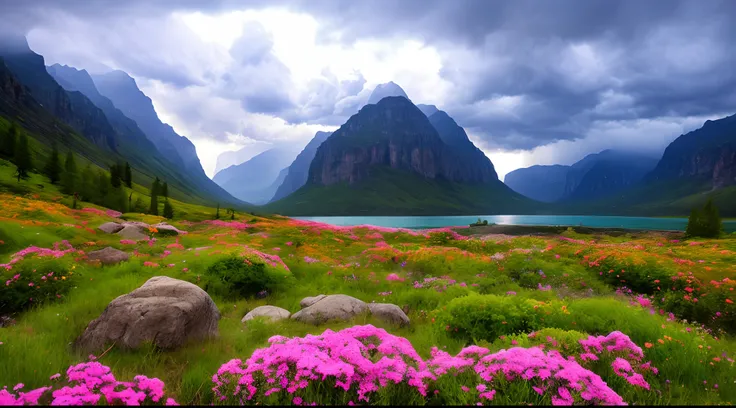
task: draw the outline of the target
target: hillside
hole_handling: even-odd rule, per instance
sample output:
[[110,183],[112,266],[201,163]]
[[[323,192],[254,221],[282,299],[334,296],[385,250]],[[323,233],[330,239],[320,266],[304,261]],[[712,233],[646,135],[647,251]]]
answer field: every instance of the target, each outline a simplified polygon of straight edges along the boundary
[[314,137],[298,155],[288,168],[287,173],[283,181],[278,187],[271,201],[276,201],[289,195],[303,186],[307,182],[309,169],[311,163],[314,158],[319,147],[333,132],[326,132],[318,131]]
[[[57,74],[67,89],[61,86],[47,70],[43,57],[30,50],[24,38],[4,39],[0,43],[3,101],[0,107],[0,114],[9,119],[17,121],[35,137],[49,144],[57,143],[61,149],[69,148],[92,161],[96,165],[105,169],[118,162],[129,162],[133,168],[135,179],[142,184],[150,184],[154,176],[169,181],[172,196],[200,203],[220,201],[240,205],[238,201],[217,186],[202,173],[201,177],[186,172],[169,161],[148,141],[145,134],[107,99],[98,92],[86,72],[66,67],[55,67],[49,69]],[[60,75],[63,68],[67,75]]]

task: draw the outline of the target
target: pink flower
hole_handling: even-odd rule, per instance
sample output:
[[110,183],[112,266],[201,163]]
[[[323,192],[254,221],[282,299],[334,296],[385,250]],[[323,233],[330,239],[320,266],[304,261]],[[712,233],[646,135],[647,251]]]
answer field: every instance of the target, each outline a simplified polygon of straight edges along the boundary
[[50,377],[50,380],[54,380],[60,378],[61,376],[60,372],[55,374]]
[[293,400],[293,404],[296,405],[301,405],[303,400],[302,399],[301,397],[294,397]]

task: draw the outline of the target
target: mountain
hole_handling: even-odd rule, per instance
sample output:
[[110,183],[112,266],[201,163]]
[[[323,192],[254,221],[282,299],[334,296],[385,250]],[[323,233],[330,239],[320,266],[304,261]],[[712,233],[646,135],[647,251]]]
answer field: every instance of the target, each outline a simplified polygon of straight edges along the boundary
[[93,81],[100,93],[111,100],[113,104],[129,118],[135,121],[139,127],[154,144],[161,153],[171,161],[187,171],[204,176],[204,172],[202,168],[194,146],[187,138],[177,134],[172,127],[161,122],[155,110],[151,99],[139,89],[134,79],[124,72],[118,70],[107,73],[92,76]]
[[[203,203],[217,201],[240,205],[236,200],[209,180],[200,182],[194,177],[184,173],[158,152],[132,120],[127,118],[99,94],[86,72],[60,67],[48,68],[52,71],[62,70],[67,74],[59,79],[68,89],[61,86],[47,70],[43,57],[30,50],[24,37],[3,37],[0,41],[0,55],[3,61],[5,86],[14,91],[7,93],[0,114],[18,122],[46,145],[54,143],[74,151],[103,168],[122,161],[129,161],[133,169],[135,182],[147,186],[155,176],[168,181],[172,197]],[[86,94],[90,94],[95,101],[91,100]]]
[[551,203],[562,199],[564,195],[567,176],[571,166],[557,165],[536,165],[527,168],[523,168],[515,170],[507,174],[504,179],[504,183],[513,190],[525,196],[538,201]]
[[687,216],[693,207],[700,206],[711,197],[723,216],[736,217],[736,114],[714,121],[706,121],[702,127],[680,136],[669,145],[654,169],[644,177],[641,182],[609,199],[601,200],[581,208],[580,212],[595,213],[603,212],[626,215],[672,215]]
[[[657,165],[657,159],[653,157],[630,152],[624,152],[613,150],[605,150],[577,167],[573,165],[568,175],[566,189],[572,183],[570,179],[575,176],[576,187],[564,198],[569,201],[579,201],[592,200],[613,195],[627,188],[636,184]],[[586,168],[585,172],[581,174],[581,168]]]
[[250,144],[236,151],[227,151],[222,153],[217,157],[215,170],[215,174],[231,166],[240,164],[269,149],[269,145],[262,143],[256,143],[254,144]]
[[338,215],[380,214],[387,215],[515,213],[529,210],[538,204],[515,193],[498,180],[489,159],[470,150],[458,133],[444,118],[438,122],[453,132],[444,136],[456,145],[447,144],[424,113],[405,97],[385,97],[376,104],[366,105],[321,144],[310,166],[306,185],[288,197],[269,204],[266,208],[270,211],[293,215]]
[[714,121],[709,120],[704,123],[703,127],[680,136],[667,147],[661,159],[654,170],[646,176],[648,181],[659,181],[694,178],[703,179],[708,187],[716,189],[736,184],[736,114]]
[[35,100],[51,114],[78,131],[93,143],[101,148],[115,151],[116,147],[113,130],[102,112],[94,107],[92,103],[79,92],[67,92],[50,76],[46,70],[43,57],[33,52],[29,47],[24,37],[9,37],[5,36],[0,39],[0,54],[3,58],[7,67],[17,79],[21,83],[28,88]]
[[274,196],[272,197],[272,201],[276,201],[289,195],[303,186],[307,182],[309,169],[310,165],[316,154],[317,150],[321,145],[333,132],[328,132],[318,131],[313,138],[307,145],[297,156],[293,163],[289,166],[285,178],[276,191]]
[[401,87],[392,81],[387,83],[377,85],[375,89],[372,92],[367,103],[368,104],[376,104],[384,98],[391,97],[402,96],[408,100],[409,99],[407,95]]
[[[238,165],[231,166],[219,172],[214,176],[213,181],[237,198],[253,204],[265,204],[272,198],[281,183],[273,186],[278,180],[282,171],[292,162],[294,155],[289,150],[273,148],[259,154],[247,161]],[[282,177],[286,177],[285,171]]]
[[434,105],[418,104],[416,105],[428,118],[439,111],[437,107]]
[[547,166],[534,166],[513,171],[505,177],[506,184],[514,190],[530,198],[545,202],[559,202],[588,201],[616,194],[638,183],[658,163],[656,158],[633,152],[614,150],[605,150],[598,153],[588,155],[579,161],[570,166],[557,165]]

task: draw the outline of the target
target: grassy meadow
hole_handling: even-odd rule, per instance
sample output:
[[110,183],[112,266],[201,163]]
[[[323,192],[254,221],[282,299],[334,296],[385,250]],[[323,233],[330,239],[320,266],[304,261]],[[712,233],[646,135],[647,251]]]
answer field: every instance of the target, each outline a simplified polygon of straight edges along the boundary
[[[570,229],[556,236],[474,236],[471,230],[408,231],[382,228],[338,227],[283,218],[237,213],[234,221],[221,210],[222,220],[213,222],[214,209],[174,201],[178,214],[171,223],[187,233],[130,243],[96,229],[104,222],[120,220],[105,214],[104,209],[84,202],[74,211],[56,190],[36,176],[16,184],[7,165],[0,164],[0,246],[0,294],[0,314],[10,323],[0,329],[0,385],[11,389],[21,382],[26,390],[49,385],[52,374],[64,374],[71,365],[92,360],[111,368],[116,378],[127,381],[140,374],[164,381],[166,395],[180,404],[258,403],[379,404],[537,404],[589,402],[582,392],[567,398],[557,384],[544,389],[541,384],[501,375],[484,383],[475,372],[462,370],[425,381],[426,393],[420,393],[404,379],[383,383],[364,400],[355,389],[334,388],[334,380],[315,380],[294,392],[284,390],[249,400],[231,396],[223,400],[212,378],[221,366],[234,358],[245,360],[256,350],[268,347],[271,336],[304,337],[368,324],[408,340],[421,359],[438,359],[445,352],[452,356],[474,344],[495,353],[516,348],[554,350],[599,377],[627,404],[732,404],[736,399],[736,305],[736,237],[708,240],[688,240],[655,233],[615,236],[580,234]],[[70,345],[112,300],[139,287],[149,278],[163,275],[192,282],[207,290],[221,312],[218,339],[188,344],[172,352],[148,346],[133,351],[112,346],[92,356],[76,352]],[[315,326],[288,320],[273,322],[258,319],[241,324],[244,314],[260,305],[275,305],[296,313],[302,298],[322,294],[346,294],[367,302],[394,303],[405,310],[412,324],[400,328],[368,316]],[[283,263],[268,263],[266,270],[278,277],[265,296],[242,295],[241,288],[225,287],[212,272],[212,265],[229,257],[245,257],[254,262],[265,262],[264,254],[278,256]],[[643,357],[631,360],[632,370],[646,380],[646,388],[621,374],[617,364],[631,356],[603,350],[594,361],[585,357],[582,340],[618,331],[629,337]],[[131,253],[131,260],[112,267],[87,262],[86,253],[109,246]],[[164,218],[140,214],[123,214],[120,218],[155,223]],[[48,248],[48,252],[22,252],[30,247]],[[487,383],[495,394],[484,392]]]

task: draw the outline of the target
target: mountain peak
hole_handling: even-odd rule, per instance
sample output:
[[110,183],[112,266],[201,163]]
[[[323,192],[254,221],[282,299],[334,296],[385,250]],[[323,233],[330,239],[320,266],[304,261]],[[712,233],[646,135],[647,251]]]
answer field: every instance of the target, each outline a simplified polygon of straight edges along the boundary
[[382,99],[386,97],[395,96],[393,97],[401,96],[407,99],[409,99],[407,95],[403,89],[397,84],[392,81],[382,84],[377,85],[373,91],[368,101],[368,104],[376,104]]
[[415,105],[425,114],[428,118],[439,111],[439,109],[434,105],[420,104]]
[[19,54],[28,53],[32,52],[25,36],[15,33],[0,33],[0,51],[6,54]]

